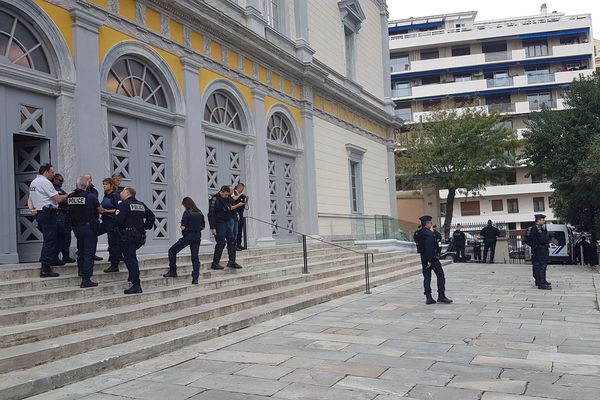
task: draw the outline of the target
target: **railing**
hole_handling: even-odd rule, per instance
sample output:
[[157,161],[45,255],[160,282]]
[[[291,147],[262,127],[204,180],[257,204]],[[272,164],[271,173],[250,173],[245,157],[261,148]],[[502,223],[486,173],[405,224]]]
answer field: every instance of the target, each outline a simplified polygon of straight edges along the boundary
[[557,107],[557,103],[556,100],[552,99],[553,100],[533,101],[529,101],[529,104],[530,110],[536,111],[537,110],[548,109],[552,109]]
[[500,113],[515,112],[515,104],[513,103],[499,103],[497,104],[488,104],[487,106],[488,112],[495,112]]
[[412,94],[412,90],[409,86],[408,88],[393,88],[392,91],[392,97],[400,97],[411,96]]
[[513,78],[511,77],[506,77],[502,78],[497,78],[487,79],[487,87],[490,88],[505,86],[512,86],[513,84]]
[[385,215],[369,215],[347,214],[331,214],[319,213],[319,231],[322,237],[332,240],[371,240],[394,239],[406,239],[406,237],[400,228],[400,221]]
[[484,53],[485,55],[485,61],[487,62],[496,61],[507,60],[511,59],[512,54],[508,51],[501,51],[499,52],[490,52]]
[[541,83],[548,82],[554,82],[555,80],[555,74],[553,73],[543,73],[541,74],[531,74],[527,75],[527,79],[529,84]]
[[412,110],[410,109],[398,109],[394,110],[394,116],[398,117],[405,121],[412,121]]
[[403,61],[396,61],[392,58],[390,61],[390,69],[392,73],[397,72],[401,72],[408,71],[411,69],[410,64],[409,62]]
[[254,217],[244,216],[246,224],[249,219],[264,224],[268,225],[272,228],[281,229],[297,235],[301,237],[303,249],[303,274],[309,274],[308,263],[308,259],[307,238],[332,246],[346,250],[354,253],[363,255],[364,260],[365,280],[365,294],[371,294],[370,287],[369,255],[372,263],[374,263],[374,252],[364,251],[360,251],[325,240],[320,237],[316,237],[290,229],[287,227],[280,226],[272,222],[266,221]]
[[525,47],[526,53],[526,58],[531,58],[542,57],[551,56],[552,54],[552,47],[547,47],[536,49],[530,51],[528,47]]

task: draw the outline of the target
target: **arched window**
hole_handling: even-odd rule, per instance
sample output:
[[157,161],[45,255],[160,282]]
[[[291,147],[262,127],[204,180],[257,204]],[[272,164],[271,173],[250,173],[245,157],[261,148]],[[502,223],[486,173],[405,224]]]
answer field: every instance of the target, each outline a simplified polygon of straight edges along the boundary
[[242,131],[241,113],[240,113],[236,103],[225,91],[217,90],[211,94],[206,103],[204,111],[204,120],[209,122],[235,130]]
[[267,138],[272,141],[283,144],[293,146],[293,136],[288,119],[282,113],[276,112],[271,117],[268,124],[267,131]]
[[167,100],[164,89],[154,72],[147,66],[136,59],[124,57],[116,61],[110,70],[107,82],[107,91],[115,94],[140,100],[144,102],[164,108],[168,108]]
[[10,14],[6,11],[0,9],[0,61],[6,62],[46,73],[50,73],[50,67],[45,52],[41,43],[23,21],[17,16]]

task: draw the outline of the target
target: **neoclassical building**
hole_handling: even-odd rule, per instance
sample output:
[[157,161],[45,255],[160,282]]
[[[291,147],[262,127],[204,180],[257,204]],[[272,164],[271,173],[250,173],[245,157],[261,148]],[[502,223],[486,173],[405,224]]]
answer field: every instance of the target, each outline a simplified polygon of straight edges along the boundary
[[41,163],[52,162],[70,183],[83,173],[91,173],[98,187],[103,177],[121,173],[125,183],[138,189],[138,197],[153,209],[158,219],[143,251],[150,253],[164,252],[178,237],[181,197],[192,196],[206,212],[209,198],[221,185],[246,182],[250,199],[248,215],[267,223],[251,220],[248,232],[252,246],[298,241],[288,228],[325,237],[352,233],[353,221],[373,215],[395,215],[395,197],[391,107],[387,28],[387,8],[384,0],[0,0],[0,162],[2,167],[0,201],[0,264],[38,260],[41,236],[27,208],[28,186]]

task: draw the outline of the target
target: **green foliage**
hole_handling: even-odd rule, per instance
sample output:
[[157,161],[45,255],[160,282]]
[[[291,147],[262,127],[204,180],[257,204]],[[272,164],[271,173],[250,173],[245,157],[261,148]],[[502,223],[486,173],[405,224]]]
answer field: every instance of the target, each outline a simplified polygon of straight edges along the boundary
[[525,136],[527,141],[525,154],[529,161],[533,172],[544,174],[553,182],[552,186],[555,190],[549,202],[558,216],[581,230],[590,231],[596,234],[600,234],[600,77],[596,75],[588,78],[582,77],[572,83],[564,99],[569,109],[562,111],[552,111],[546,110],[532,115],[530,119],[530,133]]

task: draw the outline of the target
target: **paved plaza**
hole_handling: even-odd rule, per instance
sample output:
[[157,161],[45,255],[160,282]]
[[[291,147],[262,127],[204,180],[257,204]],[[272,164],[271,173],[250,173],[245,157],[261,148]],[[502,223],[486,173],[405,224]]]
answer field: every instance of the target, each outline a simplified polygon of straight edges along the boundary
[[533,289],[530,265],[454,264],[446,268],[448,295],[455,302],[451,305],[424,305],[420,277],[414,277],[376,288],[371,295],[357,294],[317,306],[202,343],[32,398],[49,400],[60,399],[110,400],[129,399],[257,400],[262,399],[376,400],[409,399],[429,400],[549,400],[600,400],[600,318],[597,288],[600,284],[600,275],[597,270],[579,266],[550,266],[548,276],[554,287],[553,292]]

